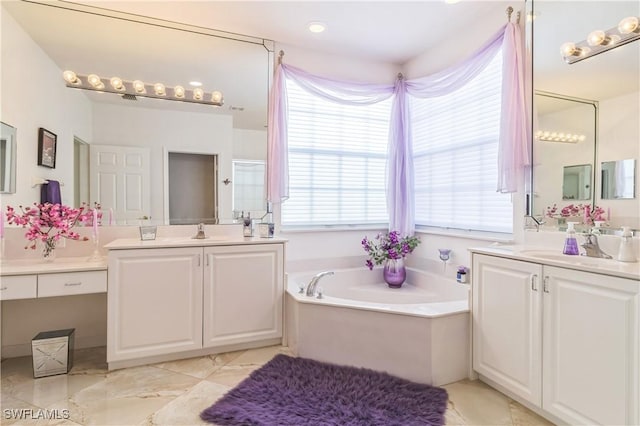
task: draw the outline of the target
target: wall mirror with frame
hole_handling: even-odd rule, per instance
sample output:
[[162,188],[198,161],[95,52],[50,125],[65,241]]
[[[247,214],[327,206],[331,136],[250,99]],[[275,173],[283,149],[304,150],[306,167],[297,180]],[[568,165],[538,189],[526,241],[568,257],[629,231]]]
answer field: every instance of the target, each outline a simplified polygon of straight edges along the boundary
[[[534,133],[544,131],[582,134],[586,138],[576,143],[549,142],[533,137],[532,199],[529,212],[536,217],[544,216],[547,207],[556,204],[560,207],[570,204],[595,204],[609,213],[608,228],[617,229],[624,225],[640,230],[640,202],[638,197],[611,197],[611,179],[603,183],[603,176],[610,175],[610,164],[625,160],[637,160],[640,155],[640,42],[635,41],[571,64],[564,63],[559,47],[567,42],[581,42],[593,31],[614,29],[623,18],[640,15],[640,3],[631,1],[592,2],[588,1],[552,1],[532,0],[528,15],[531,31],[533,70]],[[563,199],[564,167],[591,164],[592,178],[591,198],[585,200]],[[638,188],[638,173],[632,176],[625,178],[633,180],[633,187]],[[547,227],[552,228],[555,221],[545,218]]]
[[[114,212],[114,223],[138,225],[140,217],[150,217],[153,224],[188,223],[222,223],[232,219],[233,188],[221,182],[232,177],[232,161],[237,158],[266,161],[267,97],[273,62],[273,41],[230,33],[75,3],[59,2],[2,2],[3,14],[3,50],[20,50],[20,63],[38,74],[32,78],[54,95],[45,94],[60,110],[69,108],[63,119],[48,111],[11,110],[12,106],[2,107],[12,115],[26,114],[32,121],[57,133],[59,154],[56,169],[43,177],[68,181],[63,190],[64,204],[98,203]],[[215,156],[217,163],[214,181],[206,185],[208,193],[201,197],[213,204],[202,210],[214,216],[181,212],[180,218],[171,219],[168,180],[169,152]],[[106,79],[116,76],[126,81],[140,80],[148,84],[160,82],[171,88],[180,85],[191,91],[190,81],[199,81],[207,97],[214,91],[220,91],[225,99],[222,107],[83,90],[66,87],[62,75],[66,69],[81,75],[95,74]],[[17,71],[3,78],[3,87],[22,84]],[[170,172],[188,180],[192,169],[175,170]],[[19,197],[36,201],[36,189]],[[265,204],[261,199],[260,206],[263,211]]]

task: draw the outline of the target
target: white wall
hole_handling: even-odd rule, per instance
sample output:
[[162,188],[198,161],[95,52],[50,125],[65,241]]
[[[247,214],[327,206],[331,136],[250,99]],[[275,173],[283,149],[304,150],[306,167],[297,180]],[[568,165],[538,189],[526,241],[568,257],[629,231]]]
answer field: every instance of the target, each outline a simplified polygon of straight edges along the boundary
[[233,129],[233,150],[232,148],[233,159],[254,160],[262,160],[266,161],[267,157],[267,131],[240,129]]
[[[1,80],[1,121],[17,128],[17,153],[16,194],[2,194],[2,205],[26,205],[40,201],[40,187],[32,188],[30,180],[34,177],[59,180],[65,184],[62,188],[62,199],[64,203],[73,203],[73,137],[77,136],[84,140],[89,140],[91,133],[91,103],[81,92],[66,88],[60,69],[22,29],[4,8],[0,8],[1,16],[1,61],[2,65]],[[37,165],[38,130],[41,126],[57,135],[56,167],[52,169]]]
[[231,187],[223,184],[222,181],[227,178],[231,179],[232,141],[233,136],[232,119],[230,115],[184,112],[106,104],[94,104],[93,135],[88,142],[95,144],[132,146],[151,148],[151,218],[164,218],[164,175],[165,151],[189,152],[218,155],[219,172],[218,179],[218,204],[221,219],[231,219]]

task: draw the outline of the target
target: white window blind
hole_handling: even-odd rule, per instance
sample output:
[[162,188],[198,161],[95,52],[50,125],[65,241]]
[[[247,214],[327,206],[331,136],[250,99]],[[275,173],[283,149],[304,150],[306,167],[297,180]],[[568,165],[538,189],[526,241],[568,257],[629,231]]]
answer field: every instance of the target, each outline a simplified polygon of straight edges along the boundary
[[410,97],[415,175],[416,225],[443,227],[471,230],[511,233],[513,226],[513,212],[510,194],[496,193],[498,172],[497,159],[500,122],[502,71],[502,56],[499,52],[489,66],[473,80],[455,92],[437,98],[421,99]]
[[305,91],[292,81],[287,80],[287,94],[289,114],[288,121],[289,184],[290,197],[282,206],[282,226],[378,224],[388,222],[385,190],[387,145],[391,104],[391,100],[368,106],[354,106],[342,105],[324,100]]

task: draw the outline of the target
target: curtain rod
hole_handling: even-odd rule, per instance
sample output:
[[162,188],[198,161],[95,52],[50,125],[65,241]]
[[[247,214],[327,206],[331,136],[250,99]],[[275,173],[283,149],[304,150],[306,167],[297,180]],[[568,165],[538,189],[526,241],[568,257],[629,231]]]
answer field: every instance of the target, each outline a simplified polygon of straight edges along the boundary
[[282,50],[280,50],[278,56],[278,65],[281,65],[282,63],[282,59],[284,55],[284,51]]

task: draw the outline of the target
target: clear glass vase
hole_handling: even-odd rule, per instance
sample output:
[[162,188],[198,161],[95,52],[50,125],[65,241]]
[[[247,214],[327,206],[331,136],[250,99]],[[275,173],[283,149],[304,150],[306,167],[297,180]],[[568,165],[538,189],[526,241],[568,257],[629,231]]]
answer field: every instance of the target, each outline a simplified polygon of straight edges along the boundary
[[401,258],[399,259],[387,259],[384,264],[383,270],[383,274],[385,282],[392,288],[400,288],[406,279],[406,271],[403,259]]
[[53,262],[56,257],[56,240],[52,237],[51,237],[41,242],[41,246],[42,250],[41,253],[42,257],[45,262]]

